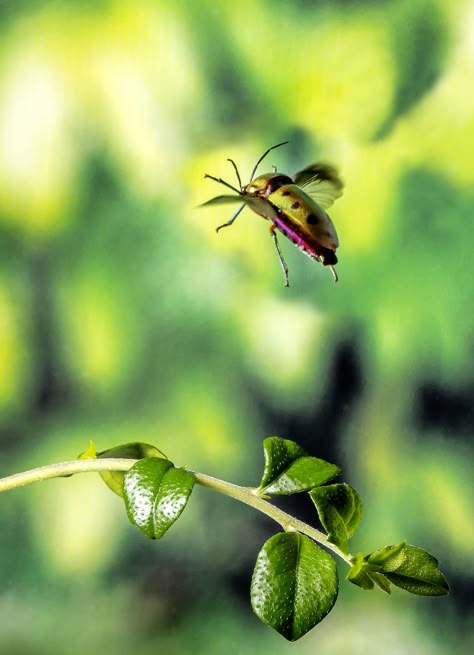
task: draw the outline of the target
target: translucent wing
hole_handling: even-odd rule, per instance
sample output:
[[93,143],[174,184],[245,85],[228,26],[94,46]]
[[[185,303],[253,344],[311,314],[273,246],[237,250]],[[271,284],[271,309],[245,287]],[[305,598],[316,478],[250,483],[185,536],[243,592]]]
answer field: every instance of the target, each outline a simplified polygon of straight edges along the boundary
[[268,219],[274,219],[278,217],[277,213],[270,203],[266,199],[258,197],[242,195],[220,195],[200,205],[201,207],[224,204],[238,203],[242,203],[246,205],[256,213]]
[[336,199],[342,195],[343,184],[339,177],[335,168],[329,165],[317,162],[310,165],[301,171],[297,172],[293,177],[294,183],[304,190],[321,208],[326,209],[332,205]]
[[226,204],[241,203],[245,200],[241,196],[237,195],[222,195],[215,197],[208,201],[198,206],[201,207],[215,205]]

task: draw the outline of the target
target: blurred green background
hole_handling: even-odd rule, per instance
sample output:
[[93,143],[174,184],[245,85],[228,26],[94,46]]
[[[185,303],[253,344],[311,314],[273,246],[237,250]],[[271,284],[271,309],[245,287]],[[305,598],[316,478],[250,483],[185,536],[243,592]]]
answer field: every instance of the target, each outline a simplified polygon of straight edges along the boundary
[[[473,320],[474,108],[474,5],[469,1],[434,0],[324,1],[284,0],[194,0],[2,1],[0,14],[0,476],[77,456],[93,440],[99,450],[135,439],[154,443],[176,463],[242,484],[257,485],[262,467],[261,440],[270,434],[295,439],[313,454],[337,462],[365,500],[365,517],[352,549],[367,552],[404,539],[436,554],[453,590],[448,598],[422,599],[395,590],[391,598],[343,583],[334,612],[295,646],[260,624],[249,607],[248,588],[256,553],[275,527],[250,509],[197,487],[183,517],[161,543],[147,542],[127,521],[121,502],[93,475],[53,481],[10,492],[0,497],[0,652],[11,655],[198,653],[463,654],[470,651],[467,615],[473,596],[464,572],[472,563],[473,528],[469,492],[469,438],[474,422]],[[230,229],[216,234],[214,228],[231,216],[226,208],[195,210],[196,205],[223,191],[203,173],[234,178],[226,157],[235,158],[245,179],[265,148],[288,138],[290,144],[271,153],[260,172],[275,166],[290,174],[319,158],[339,166],[346,190],[331,212],[341,243],[336,286],[329,271],[303,256],[290,242],[281,243],[290,269],[291,288],[286,289],[266,223],[247,210]],[[301,498],[285,505],[306,520],[315,521],[311,505]]]

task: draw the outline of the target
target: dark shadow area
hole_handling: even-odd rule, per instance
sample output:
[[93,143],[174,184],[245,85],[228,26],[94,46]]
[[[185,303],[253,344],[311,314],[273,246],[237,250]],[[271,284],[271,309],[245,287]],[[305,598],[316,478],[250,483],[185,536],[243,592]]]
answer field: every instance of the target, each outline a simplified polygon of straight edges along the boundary
[[474,384],[456,389],[444,387],[434,381],[426,381],[418,388],[415,399],[415,422],[422,431],[440,431],[449,439],[464,440],[467,434],[471,434],[474,427]]
[[[316,402],[312,411],[308,413],[281,411],[274,405],[268,404],[261,396],[258,404],[265,435],[276,435],[296,441],[310,453],[329,461],[336,461],[340,453],[339,443],[345,424],[349,419],[363,388],[363,376],[356,343],[346,339],[336,347],[332,364],[329,368],[327,388],[320,402]],[[259,398],[258,389],[254,389],[254,397]]]

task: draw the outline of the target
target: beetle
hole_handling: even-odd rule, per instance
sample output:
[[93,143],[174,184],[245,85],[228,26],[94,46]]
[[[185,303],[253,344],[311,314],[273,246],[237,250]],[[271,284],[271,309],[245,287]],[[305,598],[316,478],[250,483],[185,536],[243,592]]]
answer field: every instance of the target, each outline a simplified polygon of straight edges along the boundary
[[278,172],[274,165],[272,172],[255,177],[258,167],[265,157],[273,150],[289,142],[285,141],[268,148],[258,160],[253,169],[248,184],[242,185],[240,174],[233,159],[228,159],[235,170],[239,189],[220,178],[207,174],[204,177],[219,183],[234,191],[237,195],[220,195],[202,204],[201,207],[238,202],[242,204],[227,222],[217,227],[216,231],[231,225],[246,206],[262,217],[272,222],[270,231],[285,278],[285,287],[289,286],[288,268],[281,252],[276,232],[278,230],[308,256],[312,259],[321,263],[330,269],[336,283],[339,279],[334,267],[338,261],[335,252],[339,245],[335,227],[325,210],[332,205],[334,201],[342,195],[343,184],[335,168],[329,165],[318,162],[311,164],[291,177]]

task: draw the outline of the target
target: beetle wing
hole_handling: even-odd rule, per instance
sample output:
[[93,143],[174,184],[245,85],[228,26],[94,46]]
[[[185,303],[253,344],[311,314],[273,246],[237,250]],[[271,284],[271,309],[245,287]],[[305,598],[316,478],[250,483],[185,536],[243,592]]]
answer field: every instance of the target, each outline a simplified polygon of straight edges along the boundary
[[203,207],[208,206],[224,204],[238,203],[242,203],[244,199],[238,195],[222,195],[215,197],[206,202],[198,206]]
[[224,204],[238,203],[242,203],[246,205],[256,213],[268,219],[275,219],[278,215],[274,208],[266,199],[259,197],[243,195],[220,195],[198,206],[201,207]]
[[323,210],[321,210],[321,214],[320,221],[315,225],[310,226],[309,230],[318,240],[323,246],[332,250],[336,250],[338,248],[339,244],[338,238],[334,224],[328,214]]
[[343,184],[339,177],[335,168],[329,165],[317,162],[310,165],[301,171],[297,172],[293,177],[294,183],[300,187],[322,208],[326,209],[332,205],[336,199],[342,195]]
[[277,218],[278,214],[270,202],[264,198],[248,196],[244,198],[246,203],[252,210],[258,214],[263,217],[271,220]]
[[292,184],[283,186],[269,196],[269,200],[284,213],[286,222],[290,227],[295,228],[302,237],[314,240],[323,247],[333,250],[337,249],[339,243],[335,227],[327,213],[320,207],[306,191],[296,185]]

